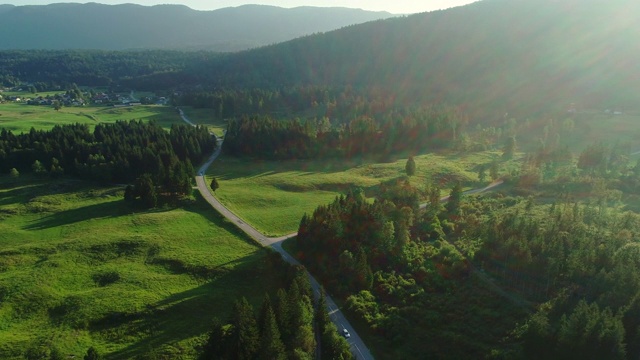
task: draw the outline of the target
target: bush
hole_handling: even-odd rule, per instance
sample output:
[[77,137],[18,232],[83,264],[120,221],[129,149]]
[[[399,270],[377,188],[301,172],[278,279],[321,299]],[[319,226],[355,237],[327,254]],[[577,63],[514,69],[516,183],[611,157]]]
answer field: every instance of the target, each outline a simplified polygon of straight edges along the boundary
[[120,280],[120,276],[118,272],[116,271],[105,271],[107,272],[102,272],[94,274],[92,277],[95,283],[99,286],[103,287],[114,283]]

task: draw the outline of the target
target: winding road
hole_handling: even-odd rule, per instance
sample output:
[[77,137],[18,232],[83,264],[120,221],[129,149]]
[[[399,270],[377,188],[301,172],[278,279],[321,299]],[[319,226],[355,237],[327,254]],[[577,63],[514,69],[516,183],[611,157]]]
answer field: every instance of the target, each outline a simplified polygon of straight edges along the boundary
[[[294,233],[279,237],[267,237],[248,224],[218,201],[211,193],[205,178],[206,171],[217,158],[221,151],[223,141],[219,140],[215,151],[210,157],[199,169],[196,181],[199,192],[209,204],[240,229],[263,246],[271,248],[277,252],[290,264],[301,265],[298,261],[283,249],[282,244],[285,240],[295,237],[298,233]],[[330,296],[326,293],[326,300],[327,308],[330,318],[339,330],[347,329],[351,336],[347,340],[356,359],[374,359],[370,351]],[[480,275],[480,279],[488,284],[495,291],[513,301],[510,295],[496,285],[484,274],[472,267],[472,271]],[[503,180],[498,180],[483,188],[466,191],[462,194],[468,195],[485,192],[503,184]],[[320,295],[321,284],[307,271],[313,291],[316,296]],[[181,118],[190,125],[195,126],[185,115],[182,109],[178,109]],[[447,202],[450,196],[445,196],[440,199],[441,202]],[[427,204],[420,204],[420,209],[426,208]]]
[[[270,247],[281,255],[286,262],[296,265],[302,265],[282,248],[282,243],[289,238],[295,237],[297,233],[286,235],[281,237],[271,238],[267,237],[245,222],[219,202],[211,193],[205,179],[205,174],[207,170],[220,154],[222,147],[222,141],[218,141],[218,145],[216,150],[200,168],[196,180],[198,190],[206,201],[226,218],[249,236],[265,247]],[[374,359],[370,351],[335,303],[329,295],[325,293],[327,308],[330,318],[339,330],[347,329],[351,336],[347,340],[356,359],[360,359],[365,360]],[[311,274],[307,272],[310,280],[311,286],[316,296],[320,296],[320,290],[321,286],[318,282]],[[177,110],[184,121],[189,124],[195,126],[184,114],[181,108]]]

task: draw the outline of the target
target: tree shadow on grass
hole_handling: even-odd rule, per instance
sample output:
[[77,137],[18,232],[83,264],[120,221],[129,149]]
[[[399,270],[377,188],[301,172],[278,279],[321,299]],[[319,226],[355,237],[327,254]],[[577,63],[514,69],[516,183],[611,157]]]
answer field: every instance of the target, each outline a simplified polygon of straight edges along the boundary
[[232,222],[226,219],[203,198],[199,191],[194,191],[194,196],[196,201],[188,205],[184,206],[184,210],[190,212],[195,213],[205,218],[215,225],[233,234],[246,243],[257,247],[261,247],[257,242],[241,230]]
[[106,355],[105,359],[130,359],[153,352],[161,358],[179,357],[184,354],[184,350],[178,350],[185,344],[177,345],[182,341],[202,336],[210,330],[211,320],[215,317],[225,320],[229,318],[234,302],[241,296],[249,297],[255,304],[262,298],[272,282],[268,279],[260,278],[264,275],[262,267],[257,265],[254,256],[237,260],[243,263],[233,270],[223,274],[203,285],[170,296],[151,305],[137,313],[110,313],[90,325],[91,332],[98,337],[105,337],[114,342],[120,338],[138,338],[139,340],[125,348]]
[[[362,158],[340,159],[312,160],[259,160],[248,158],[228,156],[224,159],[218,160],[212,164],[214,170],[218,164],[221,171],[213,170],[217,177],[227,180],[232,180],[240,178],[255,178],[289,172],[303,172],[312,175],[320,173],[325,174],[338,173],[346,171],[353,168],[371,163],[376,163],[376,161]],[[225,159],[230,163],[230,169],[225,169]],[[236,170],[237,164],[245,164],[247,165]]]
[[109,201],[73,209],[56,212],[36,220],[22,229],[27,230],[40,230],[77,223],[94,219],[113,218],[133,213],[133,209],[122,201]]
[[40,196],[65,194],[79,191],[80,186],[76,180],[55,180],[51,182],[46,182],[44,180],[26,176],[26,181],[22,176],[15,181],[4,181],[0,182],[0,189],[11,189],[0,193],[0,206],[27,202],[32,199],[36,198]]

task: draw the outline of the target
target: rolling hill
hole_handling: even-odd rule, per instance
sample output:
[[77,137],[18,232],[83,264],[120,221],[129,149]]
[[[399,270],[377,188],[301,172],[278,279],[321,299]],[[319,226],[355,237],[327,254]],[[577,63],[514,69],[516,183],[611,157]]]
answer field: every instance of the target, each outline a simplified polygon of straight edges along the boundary
[[270,6],[249,5],[210,11],[198,11],[179,5],[142,6],[130,4],[116,5],[59,3],[43,6],[0,6],[0,33],[11,35],[0,38],[0,49],[88,49],[111,50],[136,49],[169,49],[194,50],[234,51],[273,44],[309,34],[332,30],[349,25],[391,17],[387,12],[371,12],[357,9],[304,7],[289,9]]
[[331,32],[304,37],[272,46],[236,54],[214,60],[209,67],[209,76],[223,85],[266,86],[308,85],[349,86],[385,91],[406,102],[442,102],[463,107],[473,115],[488,117],[502,117],[506,113],[525,116],[538,113],[565,111],[572,105],[580,109],[612,109],[634,110],[640,102],[640,44],[637,40],[640,33],[640,25],[634,15],[640,13],[640,3],[620,0],[609,1],[597,0],[484,0],[462,7],[356,25]]

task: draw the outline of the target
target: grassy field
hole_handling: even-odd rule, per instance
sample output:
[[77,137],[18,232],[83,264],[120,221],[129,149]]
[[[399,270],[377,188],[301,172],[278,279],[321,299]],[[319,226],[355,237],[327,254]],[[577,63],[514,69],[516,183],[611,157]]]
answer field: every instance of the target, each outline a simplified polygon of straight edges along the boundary
[[185,114],[189,120],[196,124],[200,125],[204,125],[208,127],[210,131],[219,136],[223,136],[227,126],[225,121],[217,120],[213,115],[214,110],[212,109],[196,108],[185,106],[180,107],[183,109]]
[[154,120],[167,129],[174,123],[183,122],[173,107],[151,105],[124,107],[119,108],[104,106],[62,107],[58,112],[50,106],[29,105],[18,103],[5,103],[0,105],[0,129],[4,128],[15,133],[27,132],[33,127],[38,130],[46,130],[58,125],[84,123],[92,127],[99,123],[108,123],[120,120]]
[[194,348],[204,340],[211,319],[215,316],[226,319],[235,299],[245,295],[257,306],[274,280],[264,276],[266,251],[245,237],[218,215],[200,198],[190,201],[181,208],[171,208],[135,213],[122,201],[122,188],[96,188],[72,180],[42,181],[22,177],[18,179],[3,177],[0,181],[0,359],[21,359],[27,349],[53,344],[67,357],[81,358],[89,346],[94,346],[109,359],[127,359],[151,353],[168,358],[195,358]]
[[[262,232],[270,236],[282,235],[295,232],[304,213],[312,213],[317,206],[331,202],[335,197],[346,192],[352,185],[364,188],[368,197],[374,196],[377,188],[381,182],[404,176],[405,170],[406,158],[387,163],[372,163],[351,161],[254,161],[222,156],[210,168],[207,175],[210,182],[212,175],[218,179],[220,187],[216,192],[217,198],[231,210]],[[412,184],[422,188],[428,183],[437,183],[443,188],[451,187],[455,181],[460,181],[468,188],[477,186],[477,166],[499,158],[500,154],[495,152],[485,152],[472,154],[429,154],[415,157],[417,172],[411,179]]]

